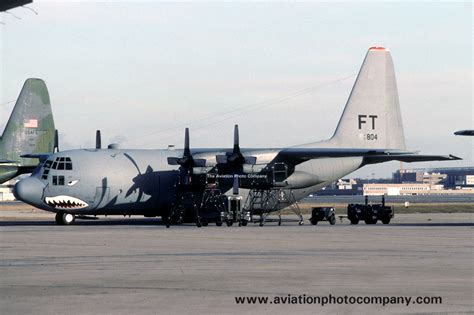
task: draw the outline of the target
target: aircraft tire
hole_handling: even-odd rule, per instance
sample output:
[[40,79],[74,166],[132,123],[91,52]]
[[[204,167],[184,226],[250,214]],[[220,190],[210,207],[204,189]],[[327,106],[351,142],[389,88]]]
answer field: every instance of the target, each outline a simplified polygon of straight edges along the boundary
[[57,212],[55,216],[55,220],[58,226],[59,225],[64,225],[62,219],[62,215],[63,217],[64,212],[60,211],[61,212]]
[[63,213],[61,217],[62,225],[70,225],[74,224],[75,220],[75,215],[73,214],[67,213]]

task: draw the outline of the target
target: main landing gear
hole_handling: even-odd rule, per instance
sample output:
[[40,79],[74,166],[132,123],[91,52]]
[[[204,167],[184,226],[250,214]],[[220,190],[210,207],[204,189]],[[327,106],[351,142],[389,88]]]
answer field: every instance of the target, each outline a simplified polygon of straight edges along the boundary
[[56,213],[55,219],[57,224],[60,225],[70,225],[74,224],[76,217],[74,214],[67,213],[62,211],[60,211]]

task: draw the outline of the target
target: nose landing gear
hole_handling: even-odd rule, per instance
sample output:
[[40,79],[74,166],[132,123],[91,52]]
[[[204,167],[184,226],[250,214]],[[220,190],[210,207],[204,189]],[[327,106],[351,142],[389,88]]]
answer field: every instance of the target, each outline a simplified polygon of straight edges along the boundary
[[55,219],[57,224],[60,225],[70,225],[74,224],[76,217],[74,214],[67,213],[62,211],[60,211],[56,213]]

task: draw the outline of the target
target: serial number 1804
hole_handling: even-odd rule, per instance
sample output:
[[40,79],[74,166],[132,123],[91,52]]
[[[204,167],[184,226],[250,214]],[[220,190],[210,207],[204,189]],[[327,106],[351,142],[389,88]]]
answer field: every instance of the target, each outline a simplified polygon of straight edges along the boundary
[[366,134],[365,139],[368,140],[377,140],[377,134]]

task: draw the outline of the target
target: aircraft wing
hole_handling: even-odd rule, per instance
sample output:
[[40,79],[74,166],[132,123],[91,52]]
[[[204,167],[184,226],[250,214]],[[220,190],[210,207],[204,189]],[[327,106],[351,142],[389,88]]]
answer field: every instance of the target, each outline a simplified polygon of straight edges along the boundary
[[437,161],[452,160],[458,160],[461,158],[451,155],[420,155],[415,152],[407,151],[376,149],[365,149],[343,148],[287,148],[281,150],[275,158],[274,162],[284,162],[296,165],[311,159],[346,157],[364,157],[364,164],[371,164],[394,160],[406,162]]

